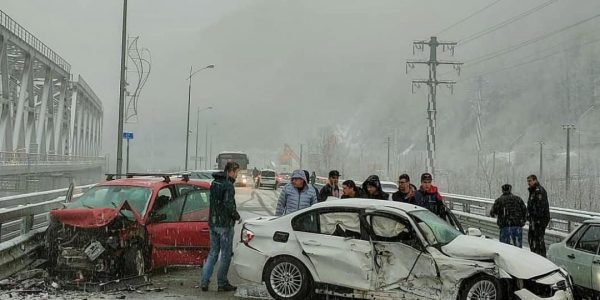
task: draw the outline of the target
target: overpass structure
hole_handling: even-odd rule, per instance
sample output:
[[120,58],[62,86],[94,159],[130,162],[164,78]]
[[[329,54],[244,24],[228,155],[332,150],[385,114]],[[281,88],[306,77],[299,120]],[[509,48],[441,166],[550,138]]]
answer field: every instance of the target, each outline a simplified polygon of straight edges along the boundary
[[76,176],[73,172],[100,172],[105,163],[104,158],[100,158],[103,114],[102,102],[86,82],[80,75],[74,79],[71,73],[71,65],[53,50],[6,14],[0,10],[0,190],[6,189],[27,190],[18,188],[25,179],[19,179],[14,176],[39,176],[45,174]]

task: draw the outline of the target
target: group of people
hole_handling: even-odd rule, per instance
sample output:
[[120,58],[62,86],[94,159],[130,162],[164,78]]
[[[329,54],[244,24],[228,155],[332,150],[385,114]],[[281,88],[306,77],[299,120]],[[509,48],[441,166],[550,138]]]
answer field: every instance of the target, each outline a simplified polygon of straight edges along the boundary
[[[351,198],[361,198],[402,202],[421,206],[444,218],[447,210],[442,197],[437,188],[432,184],[433,176],[429,173],[422,173],[419,188],[410,183],[409,174],[401,174],[398,179],[398,191],[390,194],[383,191],[379,177],[375,175],[369,176],[360,187],[352,180],[343,181],[340,191],[339,182],[340,173],[336,170],[329,171],[328,182],[319,190],[315,186],[316,175],[310,176],[307,170],[295,170],[292,174],[290,182],[284,186],[278,199],[275,214],[281,216],[306,208],[332,197],[344,199]],[[209,226],[210,238],[210,251],[202,273],[201,290],[208,291],[209,280],[220,253],[221,265],[217,275],[218,291],[233,291],[237,288],[231,285],[226,277],[232,256],[233,237],[235,222],[241,219],[236,207],[234,183],[240,166],[234,162],[227,162],[223,172],[213,173],[214,180],[210,188]],[[491,217],[497,217],[497,223],[500,229],[500,241],[522,247],[522,227],[529,221],[528,239],[530,248],[533,252],[545,257],[546,251],[544,240],[545,230],[550,220],[549,205],[546,191],[539,183],[535,175],[529,175],[527,179],[529,190],[529,198],[526,206],[521,198],[513,194],[511,185],[506,184],[501,187],[503,194],[495,202],[491,210]]]
[[512,193],[512,187],[509,183],[501,186],[502,194],[494,203],[490,212],[491,217],[496,217],[498,225],[500,229],[500,242],[511,244],[518,247],[522,247],[522,227],[529,221],[528,241],[531,251],[545,257],[546,256],[545,237],[545,231],[550,221],[549,203],[546,191],[539,183],[536,175],[529,175],[527,180],[529,195],[527,206],[520,197]]
[[361,198],[379,200],[388,200],[418,205],[426,208],[444,218],[446,210],[443,199],[436,186],[432,184],[433,177],[430,173],[423,173],[421,176],[421,183],[419,188],[410,183],[410,178],[408,174],[403,174],[399,176],[398,183],[398,191],[391,194],[383,191],[380,179],[377,175],[371,175],[359,186],[352,180],[347,180],[342,182],[340,190],[339,183],[340,173],[336,170],[331,170],[328,175],[328,181],[319,191],[315,186],[313,180],[309,181],[308,171],[304,170],[295,170],[292,174],[290,183],[284,186],[279,196],[275,213],[279,216],[285,215],[309,207],[318,202],[325,201],[331,197],[344,199],[351,198]]

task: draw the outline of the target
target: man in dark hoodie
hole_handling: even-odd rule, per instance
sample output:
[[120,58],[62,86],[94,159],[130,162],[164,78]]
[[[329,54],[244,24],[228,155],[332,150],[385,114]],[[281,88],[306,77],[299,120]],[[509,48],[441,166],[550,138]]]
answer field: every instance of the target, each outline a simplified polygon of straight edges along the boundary
[[365,194],[366,198],[371,199],[385,200],[389,200],[389,194],[385,193],[382,189],[380,181],[378,175],[371,175],[363,182],[362,187]]
[[429,173],[423,173],[421,176],[421,185],[415,194],[415,204],[426,208],[440,217],[445,220],[446,218],[446,209],[441,195],[438,191],[438,188],[432,184],[432,175]]
[[234,184],[240,165],[235,162],[228,162],[225,167],[223,172],[218,172],[213,174],[214,181],[211,183],[210,192],[209,220],[210,242],[210,251],[206,263],[203,267],[203,272],[201,282],[201,287],[202,291],[208,291],[208,285],[215,265],[219,257],[219,252],[221,257],[221,264],[217,275],[218,291],[235,291],[236,287],[231,285],[227,279],[227,275],[232,255],[234,228],[235,221],[240,220],[240,216],[236,209]]
[[319,201],[323,201],[327,200],[328,197],[333,197],[340,198],[341,194],[338,185],[339,178],[340,174],[337,170],[331,170],[329,173],[328,180],[327,184],[321,188],[321,190],[319,194]]
[[502,191],[502,195],[500,198],[496,199],[490,212],[490,217],[497,217],[497,223],[500,229],[500,242],[510,244],[522,248],[522,227],[525,225],[527,213],[527,209],[523,200],[518,196],[511,193],[512,187],[510,184],[505,184],[501,186]]

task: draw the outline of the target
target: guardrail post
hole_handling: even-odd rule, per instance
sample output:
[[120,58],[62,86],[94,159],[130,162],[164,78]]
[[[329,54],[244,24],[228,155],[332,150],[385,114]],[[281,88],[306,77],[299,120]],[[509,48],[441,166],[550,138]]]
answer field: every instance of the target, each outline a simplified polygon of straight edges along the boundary
[[463,208],[464,212],[470,213],[471,212],[470,209],[470,203],[463,203]]
[[21,233],[21,234],[25,234],[32,230],[33,227],[34,215],[29,215],[22,218]]
[[572,224],[571,220],[567,220],[567,229],[569,233],[572,231]]

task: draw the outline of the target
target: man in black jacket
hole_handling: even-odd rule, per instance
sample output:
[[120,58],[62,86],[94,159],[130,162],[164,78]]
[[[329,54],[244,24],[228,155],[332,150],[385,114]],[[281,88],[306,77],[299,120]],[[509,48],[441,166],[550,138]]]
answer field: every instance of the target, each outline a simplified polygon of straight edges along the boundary
[[403,174],[399,176],[398,187],[398,191],[392,194],[392,201],[403,202],[413,204],[415,203],[415,194],[417,189],[414,185],[410,183],[410,178],[408,174]]
[[340,174],[337,170],[333,170],[329,172],[328,181],[328,183],[322,188],[319,194],[318,201],[326,201],[328,197],[332,196],[333,197],[340,198],[341,194],[338,185],[339,178]]
[[497,223],[500,229],[500,242],[511,244],[520,248],[522,247],[522,227],[525,225],[527,213],[527,209],[523,200],[519,197],[511,193],[512,187],[510,184],[506,184],[501,187],[503,195],[497,199],[496,199],[490,213],[490,217],[497,217]]
[[366,198],[371,199],[385,200],[389,200],[389,194],[383,191],[381,185],[378,175],[370,175],[363,183],[362,188],[365,193]]
[[529,175],[527,179],[529,193],[529,197],[527,205],[528,216],[527,218],[529,222],[528,240],[531,251],[540,255],[546,258],[545,233],[546,227],[548,226],[550,219],[549,204],[546,191],[539,183],[535,175]]

